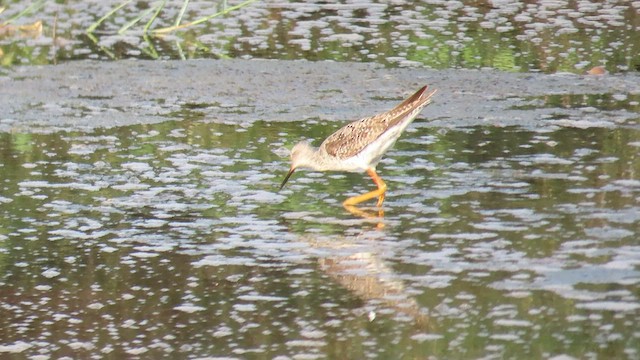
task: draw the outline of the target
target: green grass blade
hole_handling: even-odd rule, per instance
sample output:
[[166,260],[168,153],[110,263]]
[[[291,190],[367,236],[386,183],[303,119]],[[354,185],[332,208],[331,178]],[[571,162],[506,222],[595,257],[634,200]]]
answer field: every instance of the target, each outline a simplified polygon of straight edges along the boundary
[[34,3],[29,6],[17,14],[11,17],[5,21],[2,25],[7,25],[23,16],[24,16],[30,13],[39,10],[43,5],[44,7],[45,0],[41,0],[39,1]]
[[101,50],[105,52],[111,59],[115,60],[116,58],[115,53],[114,53],[105,47],[101,45],[99,45],[99,41],[98,40],[93,33],[88,32],[87,34],[86,32],[87,37]]
[[143,30],[145,34],[147,34],[151,26],[155,20],[159,15],[159,14],[162,10],[166,4],[167,0],[163,0],[156,8],[156,11],[151,18],[147,23],[144,28]]
[[137,23],[143,18],[145,17],[153,11],[156,10],[153,8],[149,8],[141,14],[121,27],[118,31],[118,34],[122,34],[130,28]]
[[126,1],[122,3],[110,11],[98,20],[92,24],[88,29],[87,27],[86,33],[91,33],[107,19],[120,9],[129,4],[133,0],[126,0]]
[[174,26],[179,26],[186,11],[189,1],[190,0],[184,0],[183,6],[182,7],[177,17],[176,18]]
[[141,50],[151,58],[155,60],[159,59],[159,55],[156,50],[154,46],[153,42],[146,33],[143,36],[144,41],[146,42],[148,46],[141,49]]
[[158,34],[166,33],[180,29],[200,24],[210,20],[211,19],[223,15],[227,13],[243,7],[258,0],[248,0],[239,4],[225,9],[208,16],[198,19],[192,22],[176,26],[167,27],[154,30],[153,33]]
[[175,43],[176,47],[178,51],[179,56],[181,60],[186,60],[186,57],[178,40],[176,40]]

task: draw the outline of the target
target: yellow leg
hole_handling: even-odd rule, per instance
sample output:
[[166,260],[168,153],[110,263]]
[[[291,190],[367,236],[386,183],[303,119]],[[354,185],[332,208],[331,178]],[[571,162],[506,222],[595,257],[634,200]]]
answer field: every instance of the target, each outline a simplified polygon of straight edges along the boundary
[[385,198],[385,194],[387,186],[383,180],[378,176],[374,168],[370,168],[366,171],[371,177],[376,185],[377,185],[378,189],[364,194],[348,198],[344,201],[343,206],[352,206],[371,199],[377,197],[378,197],[377,206],[381,207],[383,203]]

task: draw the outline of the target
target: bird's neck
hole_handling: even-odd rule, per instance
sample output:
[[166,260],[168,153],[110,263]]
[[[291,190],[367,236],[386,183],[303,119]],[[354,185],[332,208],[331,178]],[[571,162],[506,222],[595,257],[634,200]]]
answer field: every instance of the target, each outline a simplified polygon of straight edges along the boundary
[[301,166],[315,171],[326,171],[327,169],[326,159],[322,155],[321,151],[316,148],[310,147],[305,151],[304,158],[305,160]]

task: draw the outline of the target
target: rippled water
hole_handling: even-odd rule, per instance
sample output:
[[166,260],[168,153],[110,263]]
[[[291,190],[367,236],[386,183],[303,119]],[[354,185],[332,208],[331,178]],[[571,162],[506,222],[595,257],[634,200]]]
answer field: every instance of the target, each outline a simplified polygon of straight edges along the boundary
[[287,169],[286,148],[307,134],[328,135],[337,125],[325,122],[255,123],[244,126],[214,124],[188,118],[183,121],[82,132],[56,132],[51,134],[1,133],[2,179],[0,253],[0,354],[18,353],[33,358],[84,357],[103,358],[142,357],[333,358],[518,357],[528,353],[531,357],[638,358],[640,299],[640,245],[636,237],[640,222],[640,133],[637,128],[497,127],[439,128],[418,120],[377,168],[390,187],[382,218],[374,208],[362,208],[370,217],[355,216],[341,208],[342,199],[373,187],[364,174],[297,172],[283,191],[276,191]]
[[[599,64],[614,73],[638,71],[638,1],[429,1],[421,2],[326,2],[260,1],[203,25],[160,38],[145,38],[137,27],[118,35],[121,26],[156,3],[134,1],[87,37],[86,28],[120,2],[98,1],[45,2],[41,10],[18,20],[21,24],[43,20],[43,33],[0,34],[1,65],[52,63],[79,59],[260,58],[352,61],[423,67],[412,73],[346,64],[253,61],[168,63],[150,62],[97,63],[72,62],[58,67],[3,69],[0,111],[0,357],[40,359],[57,358],[337,358],[533,358],[572,359],[619,358],[640,359],[640,241],[640,159],[639,96],[633,73],[597,77],[520,75],[510,78],[497,71],[427,71],[423,68],[493,68],[510,71],[581,72]],[[379,107],[411,82],[435,83],[442,93],[412,126],[377,168],[389,187],[383,212],[368,204],[352,214],[341,206],[343,199],[374,187],[364,174],[296,172],[282,192],[277,189],[289,167],[287,149],[302,138],[324,138],[341,125],[336,120]],[[221,6],[208,1],[190,1],[185,21],[217,11]],[[183,1],[169,1],[156,26],[171,25]],[[13,1],[1,15],[0,23],[21,10],[23,2]],[[158,124],[125,125],[152,121]]]
[[[639,25],[640,1],[617,0],[597,1],[544,0],[529,2],[507,0],[495,1],[374,1],[365,0],[336,2],[280,1],[256,1],[240,9],[202,24],[160,37],[143,37],[143,28],[152,15],[146,12],[159,2],[139,1],[131,2],[100,25],[90,37],[85,30],[123,1],[73,1],[48,2],[40,9],[19,19],[17,25],[43,21],[43,35],[25,34],[21,37],[0,35],[0,47],[4,54],[2,64],[39,64],[81,59],[106,59],[139,58],[145,59],[234,58],[298,59],[373,62],[393,66],[426,66],[439,69],[456,67],[474,69],[488,67],[510,71],[574,72],[581,73],[596,66],[602,66],[610,72],[631,72],[640,70],[640,30]],[[222,11],[222,1],[189,1],[182,24]],[[173,25],[184,4],[183,0],[167,1],[151,30]],[[7,19],[25,9],[24,0],[8,4],[3,17]],[[129,22],[146,13],[141,22],[129,28]],[[243,2],[239,0],[228,2],[229,7]]]

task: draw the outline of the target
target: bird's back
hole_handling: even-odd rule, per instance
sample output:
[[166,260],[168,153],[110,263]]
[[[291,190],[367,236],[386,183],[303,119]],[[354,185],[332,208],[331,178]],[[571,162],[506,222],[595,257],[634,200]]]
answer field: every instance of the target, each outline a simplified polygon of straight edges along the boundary
[[[426,85],[410,97],[392,109],[386,112],[352,122],[343,127],[331,135],[321,144],[320,149],[326,151],[327,154],[335,158],[344,159],[352,157],[358,154],[370,144],[374,142],[390,129],[397,126],[404,128],[414,119],[421,110],[431,102],[431,98],[436,91],[426,94],[427,87]],[[396,137],[400,135],[399,132]]]

